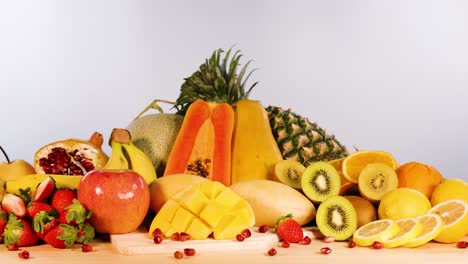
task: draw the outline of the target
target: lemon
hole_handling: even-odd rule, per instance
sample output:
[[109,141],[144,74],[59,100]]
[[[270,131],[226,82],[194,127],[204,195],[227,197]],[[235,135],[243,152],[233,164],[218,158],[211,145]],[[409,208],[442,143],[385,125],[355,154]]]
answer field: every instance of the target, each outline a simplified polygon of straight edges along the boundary
[[384,219],[382,220],[378,220],[370,222],[356,230],[353,235],[353,241],[359,246],[368,246],[372,245],[374,241],[382,242],[387,240],[395,236],[399,232],[400,228],[396,222],[390,219]]
[[438,204],[431,208],[428,213],[433,213],[439,215],[442,219],[444,223],[444,227],[441,232],[434,240],[439,242],[446,243],[454,243],[462,239],[468,232],[468,205],[465,201],[461,200],[448,200]]
[[404,247],[417,247],[426,243],[438,236],[443,228],[444,224],[442,219],[439,215],[435,214],[429,213],[417,217],[416,219],[420,221],[424,228],[423,229],[418,236],[417,236],[409,242],[402,245]]
[[468,203],[468,183],[460,179],[444,179],[434,190],[431,197],[431,202],[432,206],[448,200],[455,199],[459,199],[463,200]]
[[384,151],[370,150],[360,150],[348,156],[343,160],[342,167],[343,176],[349,181],[353,183],[358,183],[358,179],[361,172],[368,164],[375,163],[382,163],[387,165],[395,170],[397,168],[398,164],[394,157],[389,153]]
[[428,212],[431,207],[431,204],[429,200],[424,194],[419,191],[409,188],[399,188],[394,190],[387,192],[382,198],[378,207],[378,215],[379,219],[391,219],[395,220],[414,217],[422,215]]
[[419,235],[423,231],[424,227],[417,218],[405,218],[395,221],[400,228],[398,233],[393,237],[388,240],[383,241],[383,246],[386,248],[392,248],[400,246],[409,242]]

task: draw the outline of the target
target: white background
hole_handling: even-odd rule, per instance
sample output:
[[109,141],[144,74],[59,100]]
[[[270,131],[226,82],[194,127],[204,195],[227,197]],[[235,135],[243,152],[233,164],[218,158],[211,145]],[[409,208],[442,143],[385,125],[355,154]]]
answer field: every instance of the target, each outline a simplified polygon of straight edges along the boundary
[[183,78],[190,76],[211,52],[218,48],[227,49],[235,44],[244,54],[244,63],[253,58],[252,68],[259,68],[251,79],[261,82],[250,96],[266,105],[271,104],[289,108],[319,123],[349,148],[388,150],[402,163],[415,160],[435,166],[447,177],[468,179],[468,121],[468,1],[351,1],[37,1],[0,1],[0,143],[13,158],[31,161],[36,150],[50,142],[71,137],[87,138],[95,131],[103,132],[106,142],[113,127],[125,127],[153,98],[176,100]]

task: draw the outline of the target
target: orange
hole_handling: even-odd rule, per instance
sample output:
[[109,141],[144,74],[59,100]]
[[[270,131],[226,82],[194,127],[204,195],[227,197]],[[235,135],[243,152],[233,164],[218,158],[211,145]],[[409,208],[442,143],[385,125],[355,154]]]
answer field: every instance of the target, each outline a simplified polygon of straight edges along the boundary
[[417,190],[421,192],[430,200],[432,193],[436,187],[440,184],[443,178],[441,174],[437,169],[432,166],[428,165],[418,162],[412,161],[414,162],[409,162],[402,165],[396,170],[398,177],[399,184],[398,188],[404,187],[413,189]]
[[344,159],[342,166],[343,176],[349,181],[354,183],[358,183],[358,179],[361,171],[369,164],[376,163],[382,163],[390,166],[394,171],[397,167],[397,162],[393,156],[389,153],[384,151],[370,150],[365,151],[361,150],[350,155]]
[[342,169],[342,165],[345,158],[338,158],[340,159],[331,160],[327,162],[332,165],[338,172],[340,176],[341,183],[339,195],[344,195],[350,193],[354,190],[355,192],[357,189],[357,184],[351,182],[344,177]]

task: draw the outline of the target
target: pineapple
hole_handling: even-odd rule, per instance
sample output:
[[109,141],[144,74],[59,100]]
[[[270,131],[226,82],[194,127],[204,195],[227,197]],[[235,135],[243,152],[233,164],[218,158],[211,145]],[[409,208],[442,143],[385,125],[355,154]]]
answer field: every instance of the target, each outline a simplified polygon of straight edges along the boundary
[[[181,87],[181,91],[174,107],[177,109],[177,114],[184,115],[189,105],[197,99],[201,99],[214,102],[222,102],[232,104],[241,99],[248,99],[249,94],[258,82],[256,82],[246,90],[246,84],[253,71],[247,72],[247,68],[250,61],[243,66],[238,74],[239,63],[241,56],[240,51],[235,52],[230,60],[232,49],[228,50],[223,59],[221,56],[224,50],[218,49],[212,55],[205,63],[200,66],[198,70],[185,80]],[[346,147],[338,142],[333,135],[329,135],[315,123],[311,123],[308,119],[297,114],[289,110],[284,110],[280,107],[274,106],[270,106],[265,109],[268,115],[271,129],[284,158],[296,160],[307,166],[313,161],[324,160],[326,161],[344,157],[348,155]]]

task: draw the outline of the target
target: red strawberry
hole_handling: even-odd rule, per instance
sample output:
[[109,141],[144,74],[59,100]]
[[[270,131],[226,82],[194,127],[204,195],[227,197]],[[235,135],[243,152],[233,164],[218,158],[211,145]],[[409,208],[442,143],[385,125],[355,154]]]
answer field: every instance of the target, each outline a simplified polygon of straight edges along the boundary
[[76,242],[82,244],[86,244],[93,240],[95,233],[94,227],[91,224],[87,223],[86,222],[78,232],[77,235]]
[[78,231],[76,227],[69,225],[64,224],[60,224],[47,233],[44,240],[47,243],[53,247],[58,248],[68,248],[74,245],[75,242],[77,237],[77,233]]
[[76,199],[76,192],[70,189],[58,189],[53,193],[51,201],[51,204],[59,213],[65,210],[65,208],[73,203],[73,199]]
[[26,206],[24,200],[20,197],[10,193],[6,193],[8,194],[5,194],[1,203],[2,205],[3,210],[7,213],[12,213],[21,219],[25,217],[26,215]]
[[45,240],[45,238],[46,234],[57,226],[59,225],[59,223],[58,219],[51,214],[51,212],[43,211],[41,211],[35,215],[33,221],[33,228],[36,233],[37,236],[43,240]]
[[85,221],[91,217],[91,211],[86,211],[86,208],[76,199],[74,199],[72,204],[66,207],[65,210],[59,213],[59,220],[61,224],[70,224],[75,226],[82,225]]
[[38,244],[39,239],[32,228],[30,224],[26,221],[22,219],[18,219],[14,214],[9,214],[9,219],[4,232],[4,242],[6,247],[13,245],[18,247],[25,246],[32,246]]
[[37,201],[33,201],[35,202],[30,203],[27,208],[27,214],[30,219],[34,219],[35,215],[42,211],[44,211],[56,216],[58,215],[56,210],[55,209],[55,208],[50,205],[43,202]]
[[3,243],[4,238],[3,234],[4,234],[5,225],[6,226],[8,221],[7,216],[7,215],[0,207],[0,243]]
[[278,219],[276,223],[276,229],[278,237],[282,240],[285,241],[292,243],[296,243],[300,242],[303,238],[303,231],[301,226],[298,222],[293,219],[292,218],[292,214],[289,214],[285,216]]
[[48,198],[52,194],[55,189],[55,182],[53,178],[49,176],[50,177],[46,177],[38,186],[34,194],[33,201],[42,201]]

